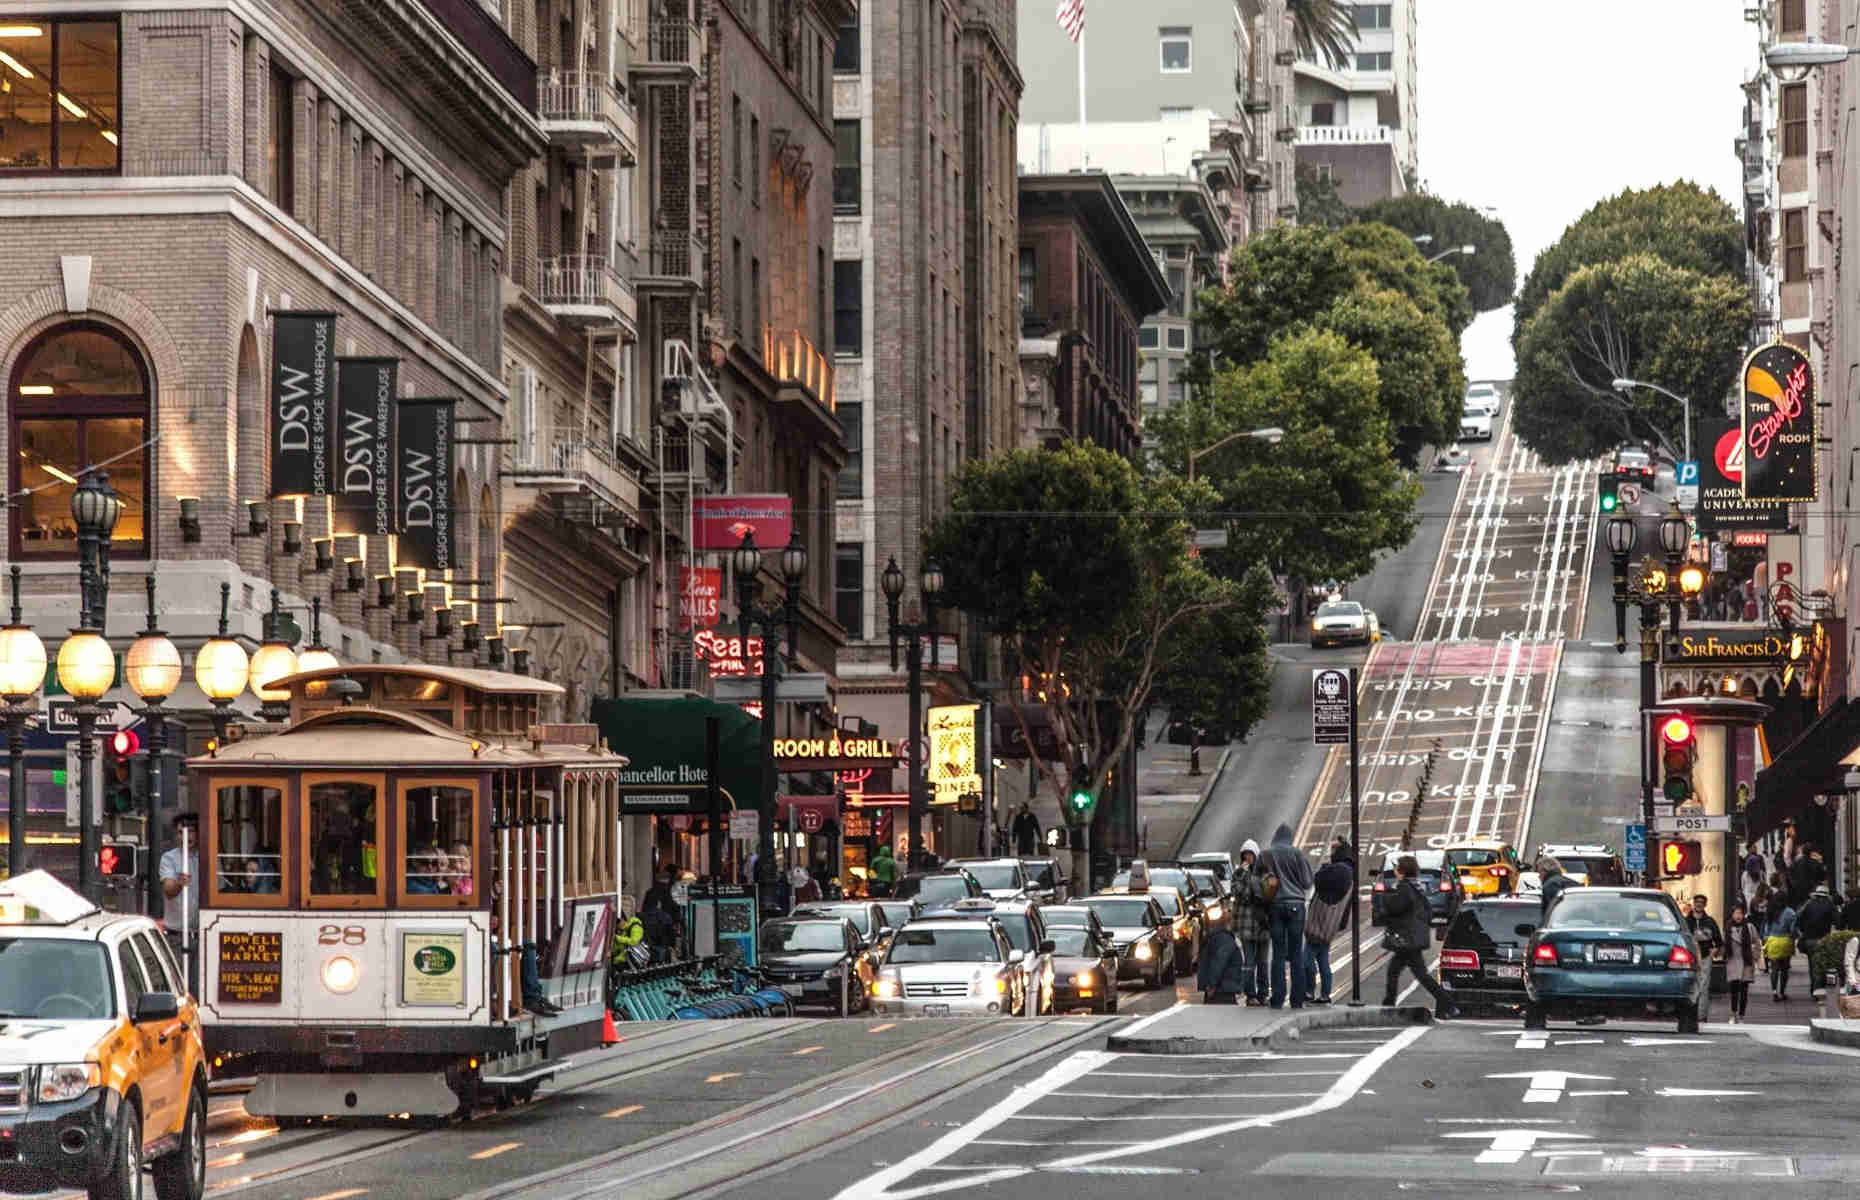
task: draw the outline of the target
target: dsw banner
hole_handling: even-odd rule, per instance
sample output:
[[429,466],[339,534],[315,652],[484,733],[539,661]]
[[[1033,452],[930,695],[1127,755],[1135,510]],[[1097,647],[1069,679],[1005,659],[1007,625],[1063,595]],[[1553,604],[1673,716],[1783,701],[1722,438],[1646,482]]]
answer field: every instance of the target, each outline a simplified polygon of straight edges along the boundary
[[399,406],[399,433],[394,490],[398,532],[398,566],[447,571],[457,565],[453,488],[455,399],[420,399],[402,401]]
[[394,484],[397,359],[373,357],[341,357],[336,360],[338,368],[336,433],[338,456],[332,505],[332,531],[336,534],[382,536],[395,532],[395,491]]
[[282,311],[273,313],[271,415],[269,444],[271,497],[323,495],[331,491],[331,465],[329,428],[335,316],[332,312]]

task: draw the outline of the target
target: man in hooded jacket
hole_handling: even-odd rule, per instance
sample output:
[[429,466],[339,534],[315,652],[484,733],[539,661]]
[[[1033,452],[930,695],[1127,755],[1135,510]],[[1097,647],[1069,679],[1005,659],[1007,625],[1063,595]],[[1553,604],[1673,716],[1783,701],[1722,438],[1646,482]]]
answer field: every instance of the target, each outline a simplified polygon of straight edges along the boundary
[[1261,862],[1267,881],[1265,887],[1269,902],[1269,922],[1272,951],[1270,970],[1270,1006],[1275,1009],[1285,1005],[1288,982],[1292,1009],[1303,1009],[1306,1000],[1304,923],[1313,884],[1313,873],[1308,859],[1293,843],[1293,832],[1289,824],[1280,823]]
[[1247,839],[1243,844],[1233,882],[1232,913],[1232,930],[1244,959],[1247,986],[1243,989],[1247,1004],[1264,1004],[1266,999],[1266,964],[1270,943],[1269,907],[1264,894],[1265,876],[1260,864],[1260,847],[1254,839]]

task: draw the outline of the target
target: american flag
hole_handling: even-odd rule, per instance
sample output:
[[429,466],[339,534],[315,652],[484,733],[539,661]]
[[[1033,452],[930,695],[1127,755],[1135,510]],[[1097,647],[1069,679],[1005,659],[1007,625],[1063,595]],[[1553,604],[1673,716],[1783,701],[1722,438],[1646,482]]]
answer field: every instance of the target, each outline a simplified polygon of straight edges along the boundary
[[1056,18],[1071,40],[1078,41],[1082,33],[1085,18],[1084,0],[1059,0],[1056,12]]

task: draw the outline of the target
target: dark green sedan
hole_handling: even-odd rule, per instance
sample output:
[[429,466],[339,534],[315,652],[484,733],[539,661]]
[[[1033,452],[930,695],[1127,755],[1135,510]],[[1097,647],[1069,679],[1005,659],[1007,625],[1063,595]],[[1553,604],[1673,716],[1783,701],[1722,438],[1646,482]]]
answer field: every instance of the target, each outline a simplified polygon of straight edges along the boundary
[[1612,1016],[1625,1017],[1674,1016],[1681,1033],[1697,1033],[1709,1005],[1709,961],[1692,937],[1674,901],[1666,893],[1650,889],[1587,887],[1569,889],[1552,905],[1542,925],[1531,938],[1526,964],[1524,1025],[1528,1029],[1543,1029],[1549,1017]]

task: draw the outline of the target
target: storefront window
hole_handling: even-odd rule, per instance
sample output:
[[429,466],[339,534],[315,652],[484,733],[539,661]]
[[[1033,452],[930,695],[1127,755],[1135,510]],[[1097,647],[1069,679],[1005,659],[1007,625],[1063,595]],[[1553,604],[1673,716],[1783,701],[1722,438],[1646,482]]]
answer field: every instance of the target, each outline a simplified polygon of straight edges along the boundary
[[213,856],[212,903],[266,903],[248,897],[272,897],[281,904],[283,872],[283,787],[281,781],[229,781],[216,787],[210,850]]
[[307,781],[308,808],[307,829],[311,851],[309,893],[311,897],[380,897],[381,891],[379,864],[380,829],[378,803],[381,789],[376,781],[353,779]]
[[71,496],[84,472],[93,467],[104,469],[123,506],[111,541],[114,552],[131,554],[145,552],[149,462],[149,380],[138,353],[113,329],[90,323],[77,323],[53,329],[23,353],[10,389],[13,453],[12,487],[23,494],[13,506],[12,534],[15,554],[30,558],[76,557],[77,530],[71,515]]
[[35,173],[53,171],[112,171],[119,166],[119,32],[114,20],[51,21],[8,16],[0,43],[0,93],[5,96],[6,130],[0,141],[0,169]]
[[476,790],[468,785],[420,784],[402,787],[402,803],[405,815],[403,899],[416,904],[428,898],[444,898],[451,906],[477,895],[476,862]]

